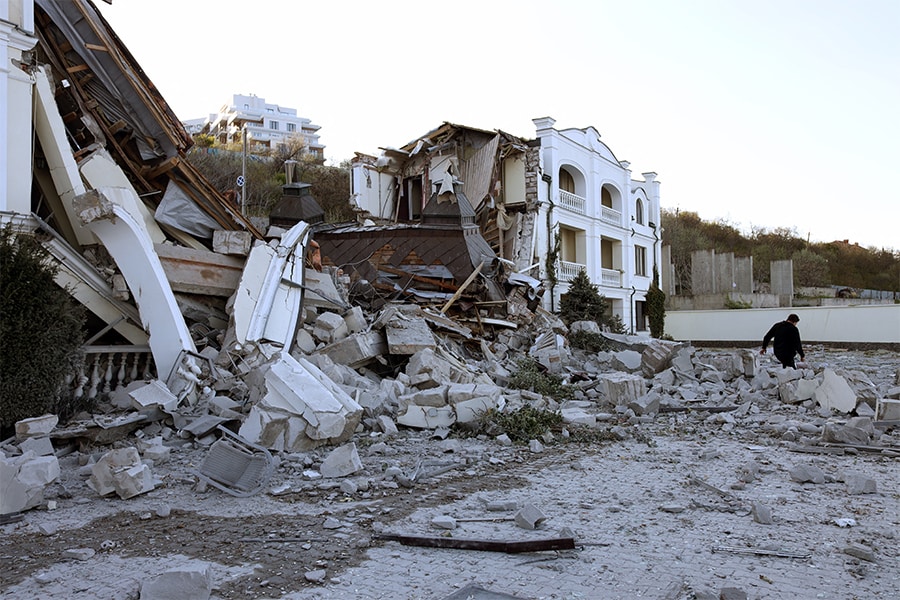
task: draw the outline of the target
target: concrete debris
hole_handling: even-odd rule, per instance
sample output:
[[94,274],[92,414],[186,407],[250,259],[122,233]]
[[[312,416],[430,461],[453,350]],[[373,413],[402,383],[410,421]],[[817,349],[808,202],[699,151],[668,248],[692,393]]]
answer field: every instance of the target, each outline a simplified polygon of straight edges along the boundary
[[210,565],[198,565],[194,567],[189,566],[170,570],[162,573],[141,583],[140,600],[207,600],[211,597],[213,584]]
[[823,484],[826,480],[824,472],[817,467],[810,465],[796,465],[788,469],[792,480],[799,483],[804,483],[808,482],[816,484]]
[[302,358],[296,359],[289,354],[282,352],[264,370],[265,394],[251,409],[239,431],[239,435],[251,442],[273,450],[292,452],[305,451],[324,444],[339,444],[349,439],[359,423],[363,409],[339,386],[327,378],[324,373],[309,361]]
[[516,525],[524,529],[534,530],[538,528],[546,521],[547,517],[538,507],[531,503],[527,503],[515,514],[514,518]]
[[344,477],[360,471],[364,468],[361,461],[355,444],[351,443],[339,447],[330,452],[323,461],[319,470],[323,477],[328,478],[333,478]]
[[833,369],[825,368],[823,372],[823,379],[821,385],[815,390],[814,397],[819,406],[827,410],[831,410],[846,414],[851,412],[855,407],[857,403],[856,395],[845,378],[840,376]]
[[42,416],[20,420],[15,425],[15,434],[17,440],[23,440],[34,437],[46,437],[57,426],[59,419],[57,415],[47,414]]
[[127,499],[153,490],[155,485],[150,468],[142,462],[136,447],[128,447],[109,451],[96,463],[92,467],[88,485],[101,496],[105,496],[115,493],[122,499]]
[[38,456],[28,450],[19,456],[7,457],[4,453],[0,453],[0,515],[15,513],[30,509],[39,506],[43,503],[45,488],[57,480],[60,474],[60,467],[56,456]]

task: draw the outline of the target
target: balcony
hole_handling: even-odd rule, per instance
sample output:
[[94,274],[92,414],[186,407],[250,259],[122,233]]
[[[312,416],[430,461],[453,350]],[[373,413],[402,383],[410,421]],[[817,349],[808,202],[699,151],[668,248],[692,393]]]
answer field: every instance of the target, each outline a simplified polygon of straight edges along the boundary
[[622,287],[622,274],[619,270],[602,268],[601,271],[601,285],[605,287],[613,287],[618,288]]
[[586,266],[582,264],[564,261],[560,261],[559,266],[559,277],[560,281],[570,281],[582,270],[586,270]]
[[583,215],[587,214],[586,213],[585,209],[586,203],[585,199],[572,193],[560,189],[559,194],[559,203],[561,207],[571,211]]
[[620,227],[622,226],[622,214],[621,212],[605,206],[601,206],[601,221]]

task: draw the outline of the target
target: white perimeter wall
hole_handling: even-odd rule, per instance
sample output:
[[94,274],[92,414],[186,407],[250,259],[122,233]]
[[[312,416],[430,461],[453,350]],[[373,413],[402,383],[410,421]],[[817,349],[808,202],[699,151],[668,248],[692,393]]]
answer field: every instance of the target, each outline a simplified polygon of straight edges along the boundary
[[676,311],[667,312],[665,318],[665,333],[680,341],[750,341],[757,340],[761,343],[763,336],[774,323],[785,319],[791,313],[796,313],[800,318],[799,327],[803,343],[820,342],[885,343],[900,344],[900,305],[896,304],[828,307],[797,307],[791,308]]

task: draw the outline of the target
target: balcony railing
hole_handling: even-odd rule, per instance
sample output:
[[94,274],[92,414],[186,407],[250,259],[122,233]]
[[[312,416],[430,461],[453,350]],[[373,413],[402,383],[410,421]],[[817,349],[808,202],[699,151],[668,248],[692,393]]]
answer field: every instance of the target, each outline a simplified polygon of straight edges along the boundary
[[622,214],[621,212],[605,206],[601,206],[601,220],[607,223],[622,227]]
[[562,261],[560,261],[559,272],[559,279],[562,281],[571,281],[581,270],[586,269],[585,265],[577,263]]
[[559,191],[560,206],[566,209],[583,215],[586,214],[585,208],[586,202],[584,198],[569,192],[562,190]]
[[601,285],[607,287],[621,287],[622,283],[622,274],[619,270],[611,269],[605,269],[601,269]]
[[84,362],[65,379],[71,397],[77,400],[84,398],[91,401],[107,398],[111,392],[135,380],[153,378],[155,370],[149,346],[95,346],[84,348]]

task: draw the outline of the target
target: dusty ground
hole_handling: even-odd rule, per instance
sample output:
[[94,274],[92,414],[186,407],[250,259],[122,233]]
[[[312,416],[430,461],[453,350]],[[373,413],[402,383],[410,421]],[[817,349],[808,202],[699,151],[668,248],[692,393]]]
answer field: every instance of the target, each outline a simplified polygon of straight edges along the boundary
[[[444,598],[469,581],[523,598],[695,598],[730,586],[743,590],[751,598],[900,598],[900,477],[897,453],[812,454],[796,452],[780,436],[785,419],[816,426],[822,419],[774,401],[728,425],[702,411],[659,416],[649,422],[626,425],[627,439],[548,443],[540,454],[478,438],[433,439],[427,432],[405,431],[391,440],[360,433],[355,440],[366,471],[352,477],[362,490],[344,494],[339,481],[311,480],[306,473],[317,457],[284,457],[269,488],[283,492],[238,499],[212,488],[198,492],[193,471],[206,452],[187,443],[152,470],[160,485],[152,492],[127,500],[97,497],[87,486],[76,454],[61,459],[62,479],[45,495],[57,508],[28,510],[23,520],[0,527],[0,598],[137,599],[142,581],[175,566],[202,564],[211,566],[214,598]],[[521,555],[404,546],[377,538],[377,531],[477,539],[537,539],[555,536],[567,526],[579,542],[576,551]],[[820,364],[850,363],[882,386],[891,385],[900,361],[892,352],[820,352]],[[485,500],[532,502],[548,515],[538,531],[525,530],[484,510]],[[391,466],[408,474],[427,460],[455,466],[444,474],[405,487],[384,473]],[[825,484],[795,483],[787,472],[795,464],[819,465],[829,478]],[[842,479],[847,472],[863,473],[877,481],[876,494],[849,495]],[[755,500],[772,509],[774,524],[755,523],[749,510]],[[429,521],[440,514],[461,520],[453,533],[433,528]],[[852,544],[871,549],[869,560],[844,552]],[[754,479],[739,483],[749,463],[759,467]],[[760,549],[798,554],[792,557],[751,554]],[[92,549],[79,559],[66,553],[77,549]],[[837,519],[854,519],[853,527],[838,527]],[[698,479],[729,495],[725,496],[697,483]],[[886,439],[900,446],[900,433]]]

